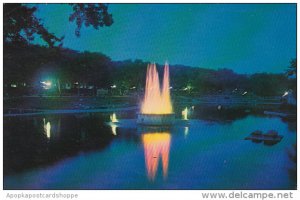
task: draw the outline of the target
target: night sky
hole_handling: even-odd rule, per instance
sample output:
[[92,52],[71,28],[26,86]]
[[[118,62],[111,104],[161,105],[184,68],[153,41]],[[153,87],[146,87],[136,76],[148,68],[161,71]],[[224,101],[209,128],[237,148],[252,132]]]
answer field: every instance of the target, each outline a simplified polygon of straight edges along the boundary
[[[139,59],[163,64],[167,59],[171,65],[177,64],[214,69],[223,68],[228,68],[240,73],[270,72],[277,73],[283,72],[289,66],[289,62],[292,58],[296,58],[296,4],[109,4],[109,12],[113,14],[114,23],[110,27],[106,27],[96,30],[91,27],[82,29],[80,39],[74,35],[76,25],[67,20],[72,10],[70,6],[62,4],[39,4],[36,16],[41,19],[50,32],[54,33],[58,36],[65,36],[64,47],[80,51],[100,52],[108,56],[113,60]],[[41,40],[37,39],[36,42],[42,44]]]

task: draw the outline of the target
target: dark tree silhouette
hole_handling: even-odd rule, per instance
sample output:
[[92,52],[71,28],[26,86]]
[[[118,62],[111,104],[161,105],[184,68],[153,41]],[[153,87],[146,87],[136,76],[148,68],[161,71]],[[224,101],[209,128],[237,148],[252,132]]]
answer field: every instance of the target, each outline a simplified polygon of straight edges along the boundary
[[[27,44],[34,39],[35,36],[38,35],[51,47],[56,46],[56,45],[61,46],[63,38],[59,38],[45,28],[40,19],[37,18],[34,14],[37,9],[36,7],[27,7],[26,5],[18,3],[4,3],[4,10],[3,19],[4,23],[3,27],[4,41],[6,43],[13,43],[17,45],[22,44]],[[97,29],[104,26],[110,26],[113,22],[112,15],[107,12],[108,6],[107,4],[69,4],[73,9],[74,12],[70,15],[69,20],[70,22],[76,21],[77,27],[75,32],[76,36],[80,36],[80,30],[83,23],[86,27],[91,26]]]
[[288,67],[287,74],[289,76],[293,75],[297,75],[297,59],[292,59],[290,62],[290,66]]
[[21,4],[4,4],[4,15],[3,13],[4,20],[3,25],[4,42],[9,42],[17,44],[17,45],[27,43],[33,40],[35,34],[41,36],[44,41],[48,43],[49,46],[54,46],[56,42],[61,42],[62,38],[58,38],[53,34],[48,32],[38,18],[34,17],[34,12],[36,11],[36,7],[29,8]]
[[73,8],[74,13],[70,15],[69,19],[71,22],[76,21],[77,27],[76,31],[75,32],[76,36],[80,36],[80,30],[82,26],[83,22],[86,27],[91,26],[93,26],[96,30],[100,27],[106,26],[110,26],[113,22],[112,15],[107,12],[108,8],[107,4],[70,4]]
[[289,85],[289,89],[292,89],[294,97],[297,99],[297,59],[295,58],[290,61],[290,65],[287,70],[286,73],[287,77],[291,77],[290,80]]

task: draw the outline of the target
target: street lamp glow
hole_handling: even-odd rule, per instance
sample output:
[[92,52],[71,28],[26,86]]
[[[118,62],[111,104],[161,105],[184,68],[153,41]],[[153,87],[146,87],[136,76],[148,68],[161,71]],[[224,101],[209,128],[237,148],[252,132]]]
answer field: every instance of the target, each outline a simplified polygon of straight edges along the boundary
[[243,96],[247,94],[247,91],[246,91],[241,95]]
[[283,95],[282,97],[284,97],[288,95],[289,93],[287,90]]
[[53,84],[49,81],[42,81],[41,83],[47,86],[51,86]]
[[51,81],[43,81],[39,83],[42,83],[42,87],[45,89],[50,89],[52,85]]

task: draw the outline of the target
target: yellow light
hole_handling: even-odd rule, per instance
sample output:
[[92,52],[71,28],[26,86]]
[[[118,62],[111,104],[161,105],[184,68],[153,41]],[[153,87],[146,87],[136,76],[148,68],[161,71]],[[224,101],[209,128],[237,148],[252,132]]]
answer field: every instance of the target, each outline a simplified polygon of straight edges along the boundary
[[114,112],[111,116],[110,114],[110,118],[111,122],[115,123],[119,121],[118,120],[115,113]]
[[182,112],[183,121],[184,120],[188,120],[188,108],[186,107]]

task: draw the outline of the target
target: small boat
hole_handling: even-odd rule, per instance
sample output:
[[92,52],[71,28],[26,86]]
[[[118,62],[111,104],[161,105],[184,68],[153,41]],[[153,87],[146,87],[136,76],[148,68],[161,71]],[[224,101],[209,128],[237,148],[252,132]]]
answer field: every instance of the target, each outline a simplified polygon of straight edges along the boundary
[[272,145],[276,144],[282,140],[283,136],[280,135],[279,136],[277,131],[273,130],[268,131],[266,134],[263,134],[262,131],[257,130],[257,131],[252,132],[250,135],[245,138],[245,140],[251,140],[252,142],[259,143],[263,142],[266,145]]

